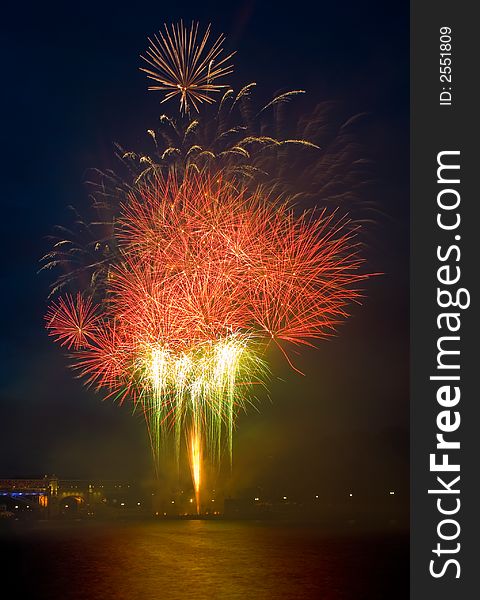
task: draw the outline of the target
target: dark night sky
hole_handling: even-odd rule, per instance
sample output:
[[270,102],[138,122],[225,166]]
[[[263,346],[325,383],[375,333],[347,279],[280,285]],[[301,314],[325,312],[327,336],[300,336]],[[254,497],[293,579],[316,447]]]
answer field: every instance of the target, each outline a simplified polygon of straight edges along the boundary
[[348,113],[369,112],[364,141],[367,153],[374,159],[376,182],[371,193],[387,215],[378,229],[369,268],[386,274],[369,282],[364,306],[354,308],[352,317],[341,329],[337,338],[295,358],[307,377],[277,367],[285,382],[272,381],[271,400],[239,421],[234,467],[241,484],[266,483],[286,489],[319,485],[360,487],[364,478],[406,490],[408,467],[408,95],[408,2],[294,2],[272,11],[274,3],[247,1],[230,2],[135,3],[85,2],[49,8],[48,3],[19,3],[1,20],[2,81],[2,218],[0,222],[2,250],[0,421],[0,476],[35,476],[54,472],[62,476],[139,477],[148,471],[150,458],[141,419],[131,416],[129,407],[118,408],[84,389],[68,370],[60,350],[47,337],[42,323],[49,283],[49,275],[37,275],[38,261],[48,247],[47,237],[55,224],[66,221],[68,204],[84,205],[88,198],[83,184],[89,167],[111,165],[112,141],[140,147],[146,130],[156,124],[159,99],[147,92],[145,76],[138,71],[140,53],[146,48],[146,38],[167,21],[199,19],[203,23],[213,22],[214,32],[226,32],[229,47],[237,50],[235,73],[229,81],[235,87],[255,80],[266,98],[279,89],[306,89],[311,100],[339,99]]

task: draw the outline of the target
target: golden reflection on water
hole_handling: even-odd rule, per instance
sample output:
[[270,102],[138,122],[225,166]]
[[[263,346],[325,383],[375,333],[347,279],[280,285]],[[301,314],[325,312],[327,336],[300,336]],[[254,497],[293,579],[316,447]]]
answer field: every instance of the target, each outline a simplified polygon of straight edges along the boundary
[[406,538],[393,536],[327,535],[317,527],[268,523],[189,520],[136,523],[47,525],[17,540],[17,554],[29,567],[29,581],[35,582],[36,598],[98,600],[230,600],[312,599],[329,600],[394,600],[408,598],[408,542]]

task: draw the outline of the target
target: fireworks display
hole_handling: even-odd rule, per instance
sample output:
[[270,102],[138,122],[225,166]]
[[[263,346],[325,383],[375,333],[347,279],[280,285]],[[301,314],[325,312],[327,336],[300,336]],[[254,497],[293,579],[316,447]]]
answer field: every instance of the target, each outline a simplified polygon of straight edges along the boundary
[[[347,316],[348,304],[360,298],[359,283],[363,280],[355,227],[335,210],[300,210],[287,198],[249,179],[248,184],[231,169],[186,161],[148,170],[119,192],[117,215],[108,226],[108,238],[89,246],[99,253],[88,265],[90,283],[74,296],[66,294],[51,303],[46,316],[46,328],[59,344],[70,349],[74,367],[88,384],[121,402],[129,399],[145,414],[156,466],[160,470],[163,446],[172,443],[178,460],[185,440],[199,513],[203,461],[219,464],[223,451],[232,459],[232,436],[236,416],[255,397],[255,386],[265,386],[269,371],[266,360],[269,345],[279,348],[290,365],[289,350],[293,345],[311,345],[315,340],[332,336],[338,323]],[[157,37],[148,54],[153,63],[170,77],[155,77],[168,92],[166,99],[180,93],[181,108],[211,101],[207,93],[219,88],[210,82],[229,71],[224,59],[213,65],[221,51],[222,37],[207,51],[209,28],[198,46],[196,24],[188,32],[181,23]],[[54,266],[71,243],[63,240],[47,258],[47,266]],[[91,282],[102,280],[101,290]],[[62,285],[71,281],[62,274]]]

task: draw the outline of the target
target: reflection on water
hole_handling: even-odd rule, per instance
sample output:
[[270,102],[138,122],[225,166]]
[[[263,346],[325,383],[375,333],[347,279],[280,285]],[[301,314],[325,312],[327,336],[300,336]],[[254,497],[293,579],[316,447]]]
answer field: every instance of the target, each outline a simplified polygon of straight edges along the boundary
[[327,535],[315,526],[266,523],[191,520],[141,523],[105,524],[41,524],[32,530],[19,532],[2,539],[5,572],[14,579],[17,597],[47,598],[51,600],[138,600],[223,599],[260,600],[269,599],[372,600],[405,600],[408,596],[408,539],[397,534],[379,536],[354,534]]

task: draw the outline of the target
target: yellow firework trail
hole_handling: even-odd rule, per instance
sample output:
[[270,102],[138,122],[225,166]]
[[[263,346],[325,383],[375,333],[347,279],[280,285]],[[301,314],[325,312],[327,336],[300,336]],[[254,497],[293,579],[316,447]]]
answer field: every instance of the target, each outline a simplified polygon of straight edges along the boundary
[[202,442],[201,435],[195,426],[190,433],[190,442],[189,455],[190,465],[194,487],[196,504],[196,511],[199,515],[201,511],[200,500],[200,493],[202,481],[202,461],[203,457],[202,448]]

